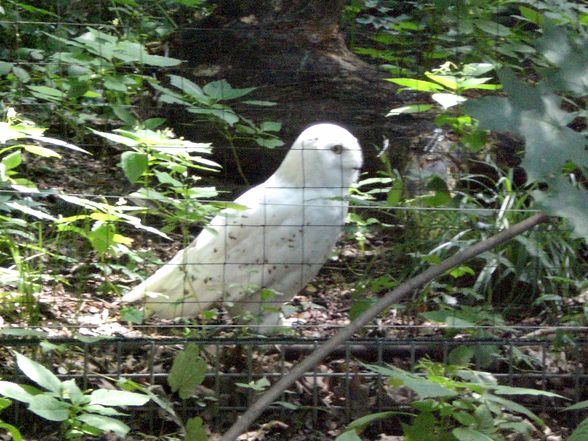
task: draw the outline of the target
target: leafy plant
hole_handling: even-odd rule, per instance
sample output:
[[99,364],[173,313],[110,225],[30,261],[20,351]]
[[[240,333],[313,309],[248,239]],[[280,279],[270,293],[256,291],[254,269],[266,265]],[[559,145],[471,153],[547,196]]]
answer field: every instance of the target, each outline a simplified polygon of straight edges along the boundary
[[264,391],[271,385],[269,381],[266,377],[262,377],[261,379],[257,380],[253,380],[248,383],[235,383],[237,387],[238,386],[242,388],[251,390],[257,392],[262,392]]
[[[461,365],[444,365],[423,359],[416,367],[422,374],[408,372],[398,368],[373,365],[365,365],[368,369],[385,377],[391,388],[406,387],[416,395],[416,399],[410,403],[414,410],[411,423],[401,423],[405,441],[466,441],[470,440],[491,441],[505,441],[509,434],[520,434],[528,441],[535,426],[543,427],[544,423],[538,416],[526,407],[507,398],[520,395],[553,398],[563,398],[556,394],[539,390],[506,386],[501,386],[491,374],[470,369]],[[357,435],[371,422],[389,418],[400,413],[394,412],[384,412],[358,419],[347,426],[347,431],[338,437],[337,441],[356,441],[360,439]],[[526,419],[521,420],[518,415]]]
[[[90,28],[85,32],[73,39],[62,29],[57,29],[53,32],[34,32],[39,41],[36,48],[20,48],[18,59],[9,59],[0,65],[0,97],[10,102],[36,101],[45,103],[45,106],[38,106],[35,118],[45,124],[66,123],[74,136],[83,136],[78,127],[88,124],[102,124],[107,120],[119,120],[132,127],[138,119],[132,112],[134,104],[143,97],[145,85],[158,80],[143,73],[146,66],[157,67],[177,66],[182,60],[150,54],[146,47],[138,41],[139,36],[128,35],[123,37]],[[23,59],[33,61],[26,64],[22,63]]]
[[200,223],[216,211],[212,204],[203,204],[199,201],[219,195],[214,187],[201,187],[195,185],[201,178],[192,172],[197,171],[217,171],[220,166],[216,163],[201,156],[212,152],[209,144],[196,143],[176,137],[170,129],[160,130],[143,129],[129,130],[117,129],[110,133],[93,130],[94,133],[116,143],[131,149],[122,153],[120,165],[129,182],[133,184],[140,184],[141,188],[129,196],[137,200],[142,200],[151,207],[151,213],[161,216],[167,225],[161,231],[170,232],[179,225],[187,236],[188,226]]
[[[588,437],[588,418],[581,421],[573,432],[567,440],[568,441],[582,441]],[[567,411],[572,411],[585,410],[588,406],[588,401],[582,401],[570,406],[565,409]]]
[[579,30],[588,23],[588,11],[585,5],[572,1],[562,1],[526,0],[514,2],[499,0],[482,1],[476,0],[444,1],[410,1],[396,2],[384,0],[365,0],[360,8],[355,1],[350,10],[356,18],[352,30],[353,49],[357,53],[383,62],[382,67],[401,75],[416,76],[438,64],[440,60],[457,60],[461,63],[477,63],[481,61],[509,67],[520,71],[538,60],[538,55],[533,43],[541,36],[543,24],[549,20]]
[[8,312],[8,305],[24,304],[30,318],[34,321],[35,313],[34,295],[40,288],[40,282],[54,279],[44,271],[44,257],[51,253],[38,242],[43,236],[43,223],[57,220],[48,210],[40,197],[42,193],[32,181],[22,176],[21,167],[28,155],[49,159],[58,159],[62,156],[53,147],[60,147],[84,153],[86,151],[74,145],[45,135],[45,129],[38,127],[32,122],[22,118],[10,107],[0,121],[0,188],[3,192],[0,196],[0,256],[2,267],[0,275],[0,285],[6,287],[2,294],[3,311]]
[[[173,392],[178,394],[182,401],[198,396],[198,388],[205,378],[208,367],[206,361],[200,356],[198,344],[188,343],[182,351],[177,353],[167,379],[168,384]],[[182,438],[177,437],[173,434],[169,434],[164,438],[169,441],[206,441],[208,437],[201,417],[190,417],[185,424],[175,410],[174,406],[170,400],[158,394],[153,393],[152,387],[147,387],[128,379],[120,386],[127,390],[136,391],[146,395],[161,408],[180,429]],[[147,439],[151,439],[148,435],[143,434]]]
[[61,423],[61,428],[66,439],[77,439],[87,435],[95,437],[105,432],[113,431],[118,437],[125,437],[130,430],[128,426],[114,417],[126,415],[113,408],[121,406],[142,406],[150,399],[147,395],[125,391],[98,389],[86,394],[78,387],[73,379],[62,381],[49,370],[40,364],[19,353],[15,353],[18,366],[24,374],[41,388],[29,385],[23,385],[5,381],[0,381],[0,394],[11,399],[25,403],[29,411],[47,420]]
[[[488,83],[493,78],[481,76],[495,69],[493,65],[486,63],[474,63],[466,64],[460,70],[453,63],[447,62],[437,68],[425,73],[428,80],[421,80],[406,78],[391,78],[387,80],[403,87],[398,91],[409,90],[430,93],[432,98],[443,110],[435,119],[436,124],[441,127],[447,125],[458,135],[461,143],[469,151],[479,151],[484,145],[486,140],[485,133],[477,129],[476,125],[470,116],[462,114],[460,106],[468,100],[463,93],[472,90],[498,90],[502,86]],[[430,104],[414,104],[390,110],[387,116],[395,116],[401,114],[423,112],[429,110],[434,106]],[[453,109],[455,106],[458,110]]]
[[[44,135],[45,129],[37,126],[32,122],[21,117],[13,110],[9,108],[4,119],[0,121],[0,185],[4,193],[0,196],[0,258],[3,266],[0,275],[0,283],[9,289],[3,290],[3,306],[25,304],[30,318],[34,321],[36,308],[35,294],[41,290],[41,283],[56,279],[46,271],[46,262],[66,258],[52,251],[52,244],[73,236],[84,238],[104,264],[108,256],[134,255],[129,248],[133,240],[121,233],[119,226],[123,225],[142,230],[167,238],[166,234],[155,228],[144,225],[136,214],[143,210],[139,207],[129,205],[122,199],[113,204],[106,200],[100,201],[76,195],[70,195],[57,191],[40,190],[33,181],[20,175],[20,168],[31,154],[49,161],[59,160],[62,156],[54,147],[64,148],[85,154],[89,153],[72,144]],[[45,201],[47,197],[56,198],[82,210],[78,214],[67,216],[53,214]],[[46,244],[43,238],[47,235],[52,235],[52,242]]]
[[[459,316],[462,306],[475,305],[485,309],[500,306],[500,311],[496,316],[511,318],[529,312],[529,305],[538,306],[537,314],[547,320],[561,320],[565,300],[581,292],[587,265],[584,260],[575,258],[581,253],[582,243],[566,225],[553,224],[536,229],[449,272],[425,290],[419,298],[420,303],[430,299],[439,304],[442,310],[458,308],[454,311]],[[450,190],[444,182],[435,184],[436,192],[404,201],[407,206],[450,207],[454,209],[420,213],[410,212],[405,222],[408,236],[419,238],[419,248],[408,251],[414,262],[411,266],[417,272],[429,265],[438,263],[448,256],[490,236],[495,231],[505,229],[527,217],[531,202],[530,189],[526,187],[516,188],[512,171],[497,166],[488,155],[481,163],[488,172],[486,175],[465,175],[455,183],[455,190]],[[488,323],[481,313],[476,324],[500,326],[500,320]]]
[[[248,182],[241,168],[236,142],[241,141],[254,142],[261,147],[274,148],[284,144],[275,133],[281,131],[281,123],[273,121],[264,121],[258,125],[253,121],[237,113],[231,103],[248,95],[254,91],[256,87],[242,88],[234,88],[225,80],[212,81],[201,87],[188,79],[177,75],[169,75],[170,85],[179,91],[174,90],[154,84],[154,88],[161,92],[160,101],[169,104],[178,104],[184,106],[188,112],[199,116],[201,122],[212,124],[229,143],[234,158],[240,175],[247,184]],[[275,102],[255,100],[240,100],[238,103],[255,106],[274,106]]]
[[[13,425],[5,422],[0,419],[0,430],[4,430],[8,432],[11,436],[14,441],[22,441],[23,439],[21,434],[19,430]],[[4,398],[0,398],[0,413],[12,404],[11,400]]]
[[[504,70],[498,74],[508,97],[487,97],[468,103],[466,109],[473,116],[480,120],[480,128],[514,133],[524,139],[526,146],[522,166],[526,171],[528,184],[546,184],[547,188],[538,188],[532,193],[536,203],[548,213],[566,219],[573,228],[576,234],[588,241],[588,193],[583,183],[588,176],[588,153],[586,149],[585,123],[583,131],[574,129],[572,124],[578,117],[586,121],[585,109],[572,99],[562,99],[562,93],[580,100],[588,94],[588,85],[583,79],[588,68],[588,40],[584,37],[567,34],[554,25],[546,23],[544,36],[538,43],[538,49],[553,66],[546,71],[549,75],[535,87],[516,78],[513,72]],[[572,107],[572,112],[566,107]]]

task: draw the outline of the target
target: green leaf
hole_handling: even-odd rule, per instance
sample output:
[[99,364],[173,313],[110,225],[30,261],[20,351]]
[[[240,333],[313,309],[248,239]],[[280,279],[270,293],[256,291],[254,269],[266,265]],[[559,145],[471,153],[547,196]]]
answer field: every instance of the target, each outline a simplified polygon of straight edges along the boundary
[[126,307],[121,309],[120,316],[122,321],[130,322],[136,324],[142,324],[144,321],[144,315],[145,317],[144,311],[134,307]]
[[346,431],[339,435],[335,440],[336,441],[362,441],[362,440],[353,429],[349,431]]
[[24,150],[41,157],[52,157],[59,158],[62,156],[61,155],[53,150],[40,146],[32,144],[26,144],[24,145],[23,146]]
[[15,201],[11,201],[4,204],[6,206],[10,208],[21,212],[28,215],[41,219],[54,221],[57,219],[52,216],[39,210],[34,209],[30,207]]
[[5,328],[0,330],[0,334],[7,335],[17,336],[47,338],[48,334],[45,332],[36,330],[19,328]]
[[183,188],[184,186],[181,182],[172,177],[169,173],[155,170],[153,172],[156,177],[161,184],[167,184],[172,186],[176,188]]
[[13,66],[12,71],[17,78],[24,83],[26,83],[30,81],[30,76],[28,72],[24,69],[18,66]]
[[73,150],[86,154],[90,154],[89,152],[77,146],[58,139],[43,136],[32,134],[27,134],[27,138],[28,137],[37,141],[54,145],[67,148]]
[[398,205],[400,201],[402,196],[403,186],[403,181],[400,179],[395,179],[393,182],[391,187],[387,195],[387,205],[393,207]]
[[65,421],[69,416],[70,405],[46,394],[39,394],[32,397],[29,402],[28,410],[50,421]]
[[588,419],[586,419],[581,422],[567,440],[568,441],[585,441],[588,437]]
[[[140,63],[160,67],[168,67],[175,66],[183,62],[182,60],[161,56],[153,55],[149,54],[145,48],[141,44],[129,41],[121,41],[110,47],[102,42],[95,50],[99,48],[103,51],[96,54],[108,57],[108,49],[112,48],[111,56],[127,63]],[[112,37],[105,34],[101,33],[103,36]]]
[[582,401],[570,406],[566,407],[566,411],[582,410],[588,408],[588,400],[584,401]]
[[430,79],[440,84],[446,88],[454,91],[458,89],[459,85],[455,77],[451,76],[434,74],[430,72],[425,72],[425,75]]
[[275,148],[284,145],[283,141],[277,138],[268,138],[256,137],[255,140],[257,144],[263,147],[270,148]]
[[[76,79],[71,79],[66,82],[70,86],[67,90],[67,97],[70,98],[76,99],[81,97],[88,93],[90,85],[87,81],[79,81]],[[76,76],[83,75],[80,71]]]
[[202,418],[198,417],[193,417],[188,420],[186,424],[186,433],[184,441],[207,441],[208,437],[206,431],[203,426],[203,422]]
[[11,382],[5,381],[0,381],[0,395],[22,402],[26,403],[30,403],[34,395],[31,394],[20,385]]
[[35,93],[33,95],[43,98],[53,100],[61,100],[66,98],[66,94],[60,90],[46,86],[26,86]]
[[122,422],[112,418],[105,416],[90,414],[81,414],[77,419],[90,426],[99,429],[104,432],[114,432],[118,437],[125,438],[131,428]]
[[58,15],[45,9],[39,8],[23,2],[18,2],[17,5],[24,10],[33,14],[36,14],[45,15],[59,19]]
[[469,346],[464,345],[460,345],[455,348],[449,353],[448,360],[450,364],[454,365],[463,366],[467,366],[472,360],[474,356],[474,350]]
[[232,110],[227,108],[223,109],[219,109],[199,108],[191,107],[186,110],[192,113],[206,115],[214,117],[222,121],[231,126],[232,126],[238,122],[239,118]]
[[21,152],[17,150],[3,157],[1,162],[4,166],[6,170],[10,170],[15,168],[19,166],[22,162],[22,159]]
[[418,395],[420,399],[448,397],[452,397],[458,394],[454,391],[442,386],[437,383],[394,367],[389,368],[385,368],[375,365],[364,365],[368,368],[373,371],[381,374],[394,381],[390,383],[402,384],[411,389]]
[[448,272],[448,273],[451,277],[456,278],[456,279],[464,276],[465,275],[470,275],[475,276],[475,272],[471,267],[464,265],[456,267]]
[[296,410],[300,409],[300,406],[295,404],[284,401],[275,401],[274,404],[279,405],[289,410]]
[[463,90],[475,89],[496,90],[501,88],[501,85],[495,84],[484,84],[493,79],[490,77],[478,77],[474,78],[469,78],[459,82],[459,88]]
[[14,64],[3,61],[0,61],[0,75],[5,75],[9,73],[12,69],[13,65]]
[[427,92],[434,92],[438,91],[443,90],[443,86],[439,84],[427,81],[405,78],[390,78],[385,80],[403,86],[416,91]]
[[159,127],[165,123],[167,119],[163,118],[149,118],[143,122],[143,125],[146,129],[153,130]]
[[262,131],[267,132],[278,132],[280,131],[282,127],[282,123],[273,121],[265,121],[261,123],[260,128]]
[[441,105],[445,109],[447,109],[454,106],[459,105],[467,101],[467,98],[457,95],[449,93],[435,93],[430,97]]
[[544,23],[544,16],[536,10],[529,8],[525,6],[519,6],[519,10],[522,16],[532,23],[536,24],[538,26],[542,27]]
[[451,408],[450,413],[451,411],[451,416],[462,425],[467,427],[470,426],[475,426],[477,421],[475,417],[471,413],[463,411],[457,411],[456,413],[455,409]]
[[516,387],[506,386],[497,386],[495,389],[495,393],[501,395],[520,395],[543,396],[555,398],[565,398],[558,394],[546,391],[534,389]]
[[407,438],[412,441],[438,441],[434,436],[435,429],[439,424],[433,413],[425,412],[417,415],[414,419],[412,425],[402,424],[403,430],[405,435],[405,439]]
[[452,434],[460,441],[492,441],[494,439],[485,434],[476,430],[469,428],[457,428],[452,431]]
[[523,414],[540,426],[544,426],[543,420],[530,410],[523,406],[515,402],[503,398],[495,395],[485,395],[485,399],[490,402],[496,403],[503,407],[512,412]]
[[371,296],[366,297],[362,296],[362,297],[358,299],[353,302],[349,311],[349,318],[353,321],[357,319],[362,313],[366,311],[379,300],[379,297],[375,297]]
[[483,385],[485,389],[492,388],[498,385],[498,381],[491,373],[482,371],[478,371],[467,369],[459,370],[457,373],[460,378],[466,381],[471,383]]
[[108,252],[110,248],[114,243],[115,228],[112,224],[102,223],[93,228],[86,236],[91,243],[93,248],[100,253],[104,253]]
[[202,88],[193,82],[186,78],[180,76],[174,75],[169,75],[170,80],[170,84],[178,88],[183,92],[191,97],[196,99],[200,102],[208,104],[210,101],[209,97],[203,92]]
[[136,118],[128,111],[128,106],[122,105],[110,105],[113,112],[120,120],[124,122],[128,125],[136,125]]
[[573,185],[562,176],[554,183],[550,183],[549,192],[539,191],[534,191],[532,194],[537,204],[545,210],[549,214],[566,218],[572,225],[576,234],[588,242],[588,192]]
[[[118,411],[115,409],[110,407],[106,407],[101,405],[94,405],[86,404],[83,410],[89,413],[93,413],[105,416],[126,416],[126,414]],[[86,396],[88,399],[89,401],[89,396]]]
[[553,64],[556,68],[550,69],[545,73],[546,81],[558,91],[567,92],[573,92],[577,97],[582,97],[588,94],[588,53],[585,49],[588,44],[588,37],[573,39],[566,32],[562,32],[562,27],[551,22],[547,22],[545,28],[543,38],[539,39],[537,47],[547,60]]
[[199,348],[194,342],[186,345],[185,349],[176,355],[168,378],[168,382],[173,392],[178,392],[181,399],[186,399],[192,396],[196,393],[197,387],[204,380],[207,369],[207,364],[199,355]]
[[468,63],[463,66],[462,71],[463,75],[471,77],[478,77],[487,73],[495,69],[495,65],[490,63]]
[[214,81],[205,85],[203,88],[204,93],[210,97],[217,101],[226,100],[230,100],[242,97],[249,94],[256,89],[256,87],[244,88],[233,88],[226,80],[222,79],[223,80]]
[[480,121],[480,128],[490,130],[502,132],[518,132],[517,122],[513,117],[515,114],[515,110],[507,98],[495,97],[484,97],[476,100],[468,100],[465,106],[466,112]]
[[12,404],[12,401],[10,399],[4,398],[0,398],[0,412],[1,412],[7,408]]
[[243,101],[240,101],[244,104],[259,106],[267,107],[271,107],[277,105],[277,103],[272,101],[254,100],[247,100]]
[[51,371],[40,364],[19,353],[16,352],[17,364],[21,371],[30,379],[42,387],[57,394],[61,394],[62,385],[61,381]]
[[76,384],[74,379],[63,381],[62,386],[62,392],[61,396],[65,399],[69,399],[72,403],[77,405],[81,404],[85,404],[89,402],[89,397],[85,396]]
[[127,86],[124,84],[123,77],[117,76],[113,76],[109,75],[104,78],[104,84],[105,88],[111,90],[124,93],[127,93]]
[[143,175],[148,169],[149,165],[148,155],[141,153],[128,151],[122,153],[121,158],[121,166],[125,175],[130,183],[136,183]]
[[[548,191],[537,191],[533,193],[536,202],[550,214],[565,217],[573,226],[576,234],[588,240],[588,195],[584,188],[573,185],[563,172],[571,163],[579,167],[588,167],[588,154],[584,135],[567,126],[577,117],[574,113],[567,112],[562,106],[562,99],[554,93],[546,83],[540,83],[538,87],[533,87],[517,79],[511,71],[505,70],[498,75],[509,98],[486,98],[473,102],[469,100],[465,107],[471,115],[479,119],[481,128],[506,132],[511,132],[524,138],[526,145],[522,166],[526,170],[529,183],[543,182],[548,184]],[[571,68],[574,72],[579,69],[585,78],[588,86],[588,60],[578,68]],[[573,51],[564,39],[560,42],[564,52]],[[554,61],[560,48],[560,44],[551,49]]]
[[256,381],[252,381],[248,383],[235,383],[236,385],[240,387],[249,389],[260,392],[265,390],[270,386],[270,382],[267,380],[268,379],[264,377]]
[[392,116],[396,116],[401,114],[420,113],[425,112],[433,108],[433,105],[427,104],[415,104],[413,105],[404,106],[396,108],[390,110],[386,117]]
[[505,26],[495,22],[487,20],[475,20],[474,25],[484,32],[490,35],[500,37],[505,37],[511,34],[511,32],[509,28]]
[[588,166],[588,154],[585,149],[585,139],[581,134],[569,128],[555,125],[553,121],[542,121],[525,117],[521,119],[519,129],[526,142],[525,154],[521,166],[526,170],[529,182],[540,182],[548,179],[555,175],[560,175],[564,166],[570,161],[579,166]]
[[17,428],[10,424],[2,422],[0,422],[0,429],[3,429],[9,432],[12,437],[13,441],[23,441],[23,439],[20,433]]
[[393,411],[387,411],[385,412],[381,412],[375,413],[361,417],[353,421],[347,425],[347,429],[362,430],[369,424],[373,422],[387,419],[395,415],[399,415],[399,412]]
[[130,196],[135,198],[162,202],[169,203],[171,199],[162,193],[152,189],[146,188],[142,188],[137,191],[132,193]]
[[94,405],[117,406],[141,406],[149,401],[149,397],[143,394],[125,391],[101,389],[97,389],[90,394],[91,399],[90,404]]

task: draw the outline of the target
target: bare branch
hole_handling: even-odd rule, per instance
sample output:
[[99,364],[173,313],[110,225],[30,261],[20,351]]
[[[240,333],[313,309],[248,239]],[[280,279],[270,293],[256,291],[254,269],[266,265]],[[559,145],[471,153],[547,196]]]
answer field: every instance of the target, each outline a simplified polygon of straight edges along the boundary
[[277,382],[258,399],[249,408],[231,427],[222,437],[222,441],[233,441],[250,426],[261,413],[289,387],[298,379],[355,334],[359,329],[371,321],[379,314],[401,299],[445,272],[467,261],[508,241],[541,223],[547,222],[549,218],[546,214],[539,213],[487,239],[459,252],[441,263],[430,268],[400,285],[395,289],[389,292],[348,326],[340,331],[317,349]]

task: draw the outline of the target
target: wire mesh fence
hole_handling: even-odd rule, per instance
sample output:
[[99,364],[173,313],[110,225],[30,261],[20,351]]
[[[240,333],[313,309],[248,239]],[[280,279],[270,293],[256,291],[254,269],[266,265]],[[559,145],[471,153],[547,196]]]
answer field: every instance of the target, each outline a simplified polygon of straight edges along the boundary
[[[335,178],[329,187],[308,183],[304,175],[324,176],[328,171],[322,161],[301,159],[291,174],[304,179],[265,191],[264,198],[275,192],[251,229],[276,230],[278,240],[270,244],[266,234],[253,235],[256,240],[241,249],[243,260],[166,262],[180,246],[187,246],[215,209],[230,206],[234,199],[211,188],[215,184],[236,194],[252,186],[236,183],[227,166],[215,176],[202,170],[210,187],[178,186],[174,197],[197,194],[180,207],[162,208],[174,198],[156,192],[138,194],[115,163],[122,151],[108,148],[79,127],[133,124],[136,115],[155,117],[145,109],[187,99],[186,90],[217,98],[242,93],[225,82],[195,86],[186,78],[195,68],[175,63],[165,48],[150,52],[140,35],[130,45],[120,38],[133,28],[120,22],[114,2],[100,2],[105,16],[65,15],[76,11],[60,3],[40,20],[27,16],[36,8],[15,9],[0,20],[7,47],[1,50],[10,61],[0,64],[1,107],[13,106],[28,117],[35,116],[50,126],[52,132],[95,154],[95,160],[75,151],[62,167],[44,167],[45,181],[35,191],[7,185],[0,189],[0,202],[18,222],[2,219],[2,262],[11,262],[0,275],[2,285],[1,379],[22,383],[28,381],[16,367],[13,350],[32,356],[56,373],[61,380],[74,379],[84,390],[110,386],[123,377],[147,386],[170,401],[183,420],[200,414],[214,431],[221,432],[245,410],[268,384],[276,381],[334,332],[398,283],[440,259],[535,212],[528,207],[526,190],[516,191],[515,176],[506,175],[490,160],[485,165],[487,174],[465,171],[460,164],[481,160],[477,152],[462,152],[447,143],[445,131],[434,129],[422,140],[405,140],[416,144],[411,172],[399,189],[393,186],[403,180],[389,173],[385,178],[360,183],[349,198],[341,164],[334,163]],[[473,368],[492,373],[501,384],[553,392],[568,398],[524,397],[525,406],[570,429],[581,419],[581,414],[561,412],[568,404],[587,400],[585,363],[588,347],[585,323],[584,297],[587,251],[561,222],[540,227],[426,287],[409,305],[399,305],[344,345],[290,388],[263,418],[293,423],[292,411],[304,425],[334,432],[355,418],[374,412],[410,411],[411,394],[391,386],[389,379],[365,365],[393,365],[413,372],[425,358],[448,364],[455,347],[471,349]],[[132,313],[121,318],[118,298],[155,270],[176,267],[220,265],[219,292],[212,311],[191,321],[177,319],[182,313],[134,322]],[[305,103],[288,102],[292,88],[320,85],[311,66],[293,70],[278,66],[264,75],[280,77],[280,88],[272,95],[273,102],[247,108],[247,117],[260,124],[269,115],[283,115]],[[179,400],[166,383],[176,355],[189,344],[195,344],[206,365],[203,382],[189,400]],[[279,291],[295,291],[301,295],[285,308],[296,324],[287,330],[288,337],[251,337],[250,324],[234,317],[247,310],[278,312],[286,300]],[[214,122],[248,124],[234,108],[189,102],[190,116],[177,118],[177,110],[167,108],[176,127],[193,130]],[[127,418],[133,427],[148,434],[163,434],[178,430],[168,412],[153,401]],[[271,129],[238,147],[237,160],[279,154],[266,148],[276,133]],[[276,266],[297,266],[295,289],[259,290]],[[239,271],[249,272],[245,298],[221,298],[231,291],[224,281]],[[332,253],[304,254],[327,236],[331,242],[341,228],[345,238]],[[226,140],[213,145],[220,162],[235,161],[235,146]],[[14,406],[10,421],[31,423],[40,434],[47,428],[24,413],[24,406]],[[273,211],[288,210],[295,214],[291,224],[269,219],[268,204]],[[356,108],[357,128],[369,130],[370,109]],[[332,189],[328,203],[307,197],[306,191]],[[335,223],[326,223],[315,214],[326,206],[335,211]],[[194,36],[231,31],[185,26]],[[285,259],[280,247],[284,242],[303,257]],[[232,232],[223,230],[219,246],[226,255]],[[171,307],[196,304],[202,300],[174,298]],[[186,286],[193,282],[187,274],[165,281]],[[379,424],[395,434],[401,418]],[[355,38],[376,39],[378,32],[356,31]],[[447,186],[429,185],[433,173],[447,180]],[[55,212],[63,216],[48,228],[42,222]],[[273,173],[269,165],[254,160],[251,168]],[[324,120],[337,120],[337,109],[325,108]],[[46,53],[27,44],[46,39]],[[171,171],[156,184],[175,185]],[[152,2],[154,17],[165,17],[158,2]],[[152,211],[135,216],[138,203],[145,204]],[[173,151],[177,146],[156,144],[160,153]],[[148,87],[161,101],[141,96]],[[81,168],[96,172],[71,179]],[[305,288],[306,283],[324,263],[323,271]],[[43,337],[32,337],[27,327],[39,330]],[[23,213],[36,219],[34,223],[22,222]],[[119,255],[109,261],[104,250]],[[128,251],[133,239],[139,251]],[[394,74],[404,71],[401,59]],[[250,252],[256,247],[263,249],[259,256]],[[465,55],[456,49],[455,62]],[[104,172],[101,160],[112,166]],[[291,198],[292,187],[302,191]]]
[[[389,379],[380,373],[368,370],[366,366],[394,366],[410,371],[416,371],[417,364],[424,359],[448,363],[451,352],[457,347],[469,347],[476,353],[475,368],[492,373],[501,385],[542,390],[562,394],[566,399],[527,396],[521,403],[542,416],[549,415],[548,423],[570,428],[575,426],[580,415],[562,411],[571,402],[578,402],[587,399],[585,360],[588,349],[585,330],[552,328],[553,335],[563,332],[573,340],[573,351],[549,338],[468,338],[450,339],[439,336],[411,338],[358,338],[343,345],[317,368],[304,376],[273,405],[262,418],[265,422],[278,419],[289,424],[298,419],[321,431],[334,421],[339,426],[366,414],[388,411],[409,412],[411,395],[406,389],[392,387]],[[15,375],[13,358],[6,350],[14,350],[26,354],[36,353],[37,360],[54,369],[61,379],[74,379],[85,391],[124,378],[153,386],[152,390],[171,401],[183,420],[199,415],[216,431],[223,430],[245,410],[260,391],[251,386],[263,380],[273,382],[285,375],[294,363],[319,346],[324,339],[274,338],[135,338],[122,338],[82,343],[74,339],[58,339],[51,342],[68,348],[66,352],[41,353],[38,349],[39,341],[3,336],[1,343],[3,350],[3,379],[24,382],[26,377]],[[170,394],[166,380],[175,352],[193,343],[208,361],[204,380],[193,398],[180,402]],[[154,435],[174,431],[173,423],[155,403],[133,411],[126,420],[134,429]],[[13,409],[11,420],[18,422],[28,421],[22,407]],[[380,424],[398,426],[397,419]],[[487,352],[495,354],[488,363]]]

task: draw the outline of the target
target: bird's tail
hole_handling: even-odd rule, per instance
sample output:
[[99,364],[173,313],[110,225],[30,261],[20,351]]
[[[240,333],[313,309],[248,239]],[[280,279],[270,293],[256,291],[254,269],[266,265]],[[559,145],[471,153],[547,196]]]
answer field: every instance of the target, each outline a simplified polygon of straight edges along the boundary
[[169,295],[176,291],[181,291],[181,288],[183,275],[177,266],[167,264],[160,268],[153,274],[122,297],[121,301],[125,303],[134,303],[141,302],[154,297],[157,292],[162,295]]
[[157,271],[122,297],[121,302],[143,304],[147,315],[156,313],[162,318],[173,318],[179,316],[183,316],[180,306],[186,295],[185,290],[185,280],[186,276],[183,265],[174,264],[175,258],[172,261],[158,269]]

